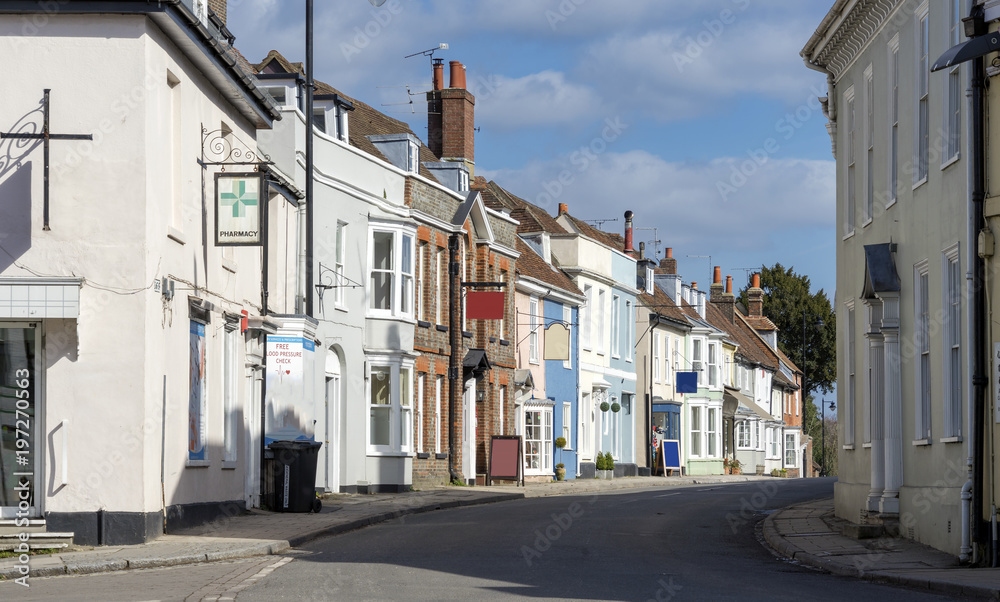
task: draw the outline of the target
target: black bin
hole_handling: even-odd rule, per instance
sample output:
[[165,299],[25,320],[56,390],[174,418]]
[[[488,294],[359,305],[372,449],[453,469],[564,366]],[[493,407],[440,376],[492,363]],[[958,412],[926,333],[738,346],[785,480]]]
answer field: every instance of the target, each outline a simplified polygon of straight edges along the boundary
[[294,440],[273,441],[267,446],[274,454],[274,510],[280,512],[319,512],[322,504],[315,494],[315,488],[318,454],[322,444],[314,441]]

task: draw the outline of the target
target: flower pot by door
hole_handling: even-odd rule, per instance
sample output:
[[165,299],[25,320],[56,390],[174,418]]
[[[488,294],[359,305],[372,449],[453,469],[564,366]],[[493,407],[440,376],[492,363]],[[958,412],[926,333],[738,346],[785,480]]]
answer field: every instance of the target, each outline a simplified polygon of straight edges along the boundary
[[564,468],[556,468],[555,471],[555,477],[557,481],[564,481],[565,479],[566,473],[566,469]]

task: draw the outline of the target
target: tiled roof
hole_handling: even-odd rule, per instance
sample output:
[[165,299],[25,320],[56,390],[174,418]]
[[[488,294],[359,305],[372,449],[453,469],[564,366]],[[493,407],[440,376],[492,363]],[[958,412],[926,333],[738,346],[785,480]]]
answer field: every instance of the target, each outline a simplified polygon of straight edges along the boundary
[[566,231],[559,223],[542,209],[511,193],[493,181],[487,181],[481,177],[476,177],[471,184],[472,190],[480,190],[483,194],[484,203],[492,209],[506,209],[510,211],[511,217],[519,221],[518,233],[522,234],[542,232],[555,233],[565,233]]
[[687,323],[688,313],[677,305],[663,290],[655,286],[653,295],[643,292],[638,296],[641,303],[653,312],[660,315],[683,323]]
[[[367,104],[347,95],[326,83],[316,80],[316,94],[336,94],[351,102],[355,108],[350,114],[349,145],[389,163],[387,159],[368,138],[368,136],[406,133],[416,136],[406,123],[385,115]],[[275,71],[273,64],[269,72],[304,73],[302,63],[291,63],[278,52],[272,49],[262,62],[253,66],[256,73],[260,73],[273,61],[277,62],[282,71]],[[420,150],[420,164],[418,174],[434,182],[439,182],[423,164],[425,162],[437,162],[441,160],[421,141]]]
[[706,306],[706,317],[708,322],[717,328],[728,333],[730,338],[739,346],[737,353],[752,362],[760,364],[776,372],[778,371],[777,357],[766,343],[750,326],[737,311],[735,315],[735,320],[731,323],[728,318],[715,304],[708,302]]
[[519,236],[516,241],[516,249],[520,254],[516,262],[515,273],[535,279],[557,288],[567,293],[583,297],[583,294],[570,278],[561,271],[550,265],[527,244]]
[[777,326],[768,318],[766,316],[758,317],[744,316],[747,322],[755,329],[759,331],[778,330]]
[[619,251],[623,251],[625,243],[623,236],[618,234],[605,232],[594,227],[581,220],[574,217],[567,213],[565,215],[573,225],[581,234]]

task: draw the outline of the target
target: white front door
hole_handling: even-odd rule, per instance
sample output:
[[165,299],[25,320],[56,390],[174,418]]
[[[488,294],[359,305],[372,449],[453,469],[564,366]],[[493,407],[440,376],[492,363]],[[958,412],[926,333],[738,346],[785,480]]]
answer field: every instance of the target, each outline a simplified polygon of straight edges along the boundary
[[475,449],[476,433],[475,380],[466,381],[463,396],[463,427],[462,431],[463,437],[462,443],[463,469],[463,475],[468,482],[474,482],[476,467]]
[[247,507],[253,508],[260,507],[261,449],[261,407],[260,396],[262,381],[262,370],[257,367],[248,367],[247,372],[244,417],[246,431],[245,442],[245,453],[247,469],[245,475],[245,500]]
[[38,323],[0,323],[0,518],[7,519],[40,517],[40,499],[37,485],[43,482],[40,476],[44,450],[39,421],[42,417],[41,402],[38,396],[41,389],[41,329]]

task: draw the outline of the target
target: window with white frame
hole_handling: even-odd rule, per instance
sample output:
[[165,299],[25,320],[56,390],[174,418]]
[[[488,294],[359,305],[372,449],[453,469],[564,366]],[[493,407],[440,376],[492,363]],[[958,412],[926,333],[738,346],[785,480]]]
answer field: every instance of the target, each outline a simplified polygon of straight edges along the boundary
[[654,330],[653,335],[653,341],[652,345],[653,349],[653,380],[657,383],[661,382],[660,357],[660,333]]
[[537,298],[531,297],[529,301],[529,362],[536,364],[539,363],[539,332],[540,327],[539,306]]
[[537,408],[526,408],[524,412],[524,452],[525,472],[535,474],[552,472],[552,451],[553,447],[552,424],[552,409],[548,407],[539,407]]
[[633,305],[631,300],[627,300],[625,304],[625,333],[626,337],[625,342],[625,355],[626,361],[631,362],[633,359],[633,354],[634,346],[633,341],[634,337],[633,330],[635,326],[635,319],[633,309]]
[[899,42],[898,33],[889,41],[889,54],[888,65],[890,71],[888,81],[890,86],[889,101],[889,121],[890,125],[888,151],[889,167],[887,171],[889,177],[888,188],[889,196],[888,205],[893,204],[897,198],[899,169],[898,159],[899,155]]
[[915,423],[917,440],[929,439],[931,432],[931,376],[930,335],[929,286],[928,263],[924,261],[915,266],[916,295],[914,299],[915,303],[914,309],[916,330],[918,359],[916,388],[917,392],[916,417]]
[[562,407],[562,436],[565,440],[565,444],[564,449],[571,449],[572,447],[571,429],[572,423],[572,405],[568,402],[563,402]]
[[[948,72],[948,77],[946,86],[944,126],[946,145],[943,160],[948,162],[958,157],[959,153],[961,116],[962,88],[960,75],[961,63],[956,63]],[[963,30],[961,0],[949,0],[949,17],[947,21],[948,32],[948,42],[947,47],[954,47],[961,42]]]
[[[441,292],[446,284],[447,264],[447,256],[444,248],[438,247],[436,252],[435,271],[435,290]],[[433,296],[436,300],[435,324],[443,324],[444,316],[445,299],[443,295],[439,294]]]
[[238,373],[240,369],[237,341],[239,334],[239,320],[231,321],[227,319],[225,326],[224,343],[224,438],[224,452],[223,461],[233,467],[238,458],[237,441]]
[[702,355],[703,340],[696,338],[692,340],[692,370],[698,372],[698,386],[705,386],[705,367]]
[[797,458],[798,458],[797,447],[797,437],[796,433],[793,432],[789,433],[785,433],[785,446],[784,467],[793,468],[798,465]]
[[444,393],[445,381],[443,376],[436,376],[435,397],[434,433],[435,445],[435,452],[439,454],[442,453],[442,442],[444,438],[441,419],[442,411],[442,404]]
[[597,353],[603,355],[605,352],[604,344],[605,344],[604,334],[605,324],[605,315],[606,293],[605,289],[598,289],[597,296],[597,301],[595,309],[597,319],[596,330],[596,349]]
[[844,431],[845,445],[854,445],[854,420],[856,403],[856,375],[857,371],[855,322],[856,316],[853,301],[848,305],[847,336],[848,341],[847,358],[848,365],[847,369],[848,377],[846,396],[846,407],[844,411],[845,426]]
[[678,337],[674,339],[673,362],[674,372],[684,371],[684,366],[681,365],[682,358],[682,354],[681,347],[683,341],[683,337]]
[[411,316],[413,309],[412,305],[413,289],[413,234],[401,229],[388,229],[383,227],[371,228],[369,249],[371,261],[369,284],[369,309],[372,314],[380,314],[396,316]]
[[188,447],[187,464],[193,466],[206,465],[208,459],[206,435],[207,416],[206,349],[206,324],[200,321],[191,320],[189,330],[189,371],[190,377],[189,390]]
[[718,388],[719,384],[719,374],[720,370],[719,363],[719,355],[718,344],[713,342],[709,342],[708,347],[708,383],[710,388]]
[[619,295],[613,295],[612,299],[611,330],[611,346],[612,356],[616,358],[620,356],[621,317],[621,299]]
[[415,416],[414,414],[416,428],[415,445],[414,449],[418,452],[425,452],[424,435],[424,430],[425,392],[426,374],[419,373],[417,379]]
[[415,285],[416,289],[415,300],[415,315],[418,320],[426,320],[425,311],[424,293],[426,285],[424,274],[425,261],[425,257],[428,247],[428,243],[422,242],[417,245],[416,262],[416,272],[417,276]]
[[781,459],[781,445],[780,434],[776,428],[770,427],[767,429],[768,453],[768,457],[774,459]]
[[854,88],[850,87],[846,92],[844,101],[846,125],[846,185],[845,222],[844,231],[845,235],[853,233],[855,228],[856,203],[855,146],[855,101]]
[[666,385],[671,383],[671,363],[669,358],[671,346],[671,336],[667,333],[663,333],[662,345],[663,373],[663,381]]
[[585,350],[592,350],[591,336],[592,326],[592,318],[594,299],[594,294],[592,286],[588,285],[584,285],[585,303],[580,312],[580,322],[582,330],[581,334],[582,338],[582,345]]
[[572,324],[572,308],[567,305],[562,305],[562,318],[563,324],[569,332],[569,343],[567,351],[567,359],[563,361],[563,365],[564,369],[572,369],[573,365],[572,360],[572,352],[573,348],[572,343],[573,338],[572,334],[572,330],[574,327]]
[[751,440],[751,426],[749,421],[744,420],[736,423],[736,447],[742,449],[750,449],[752,445]]
[[416,142],[410,141],[408,144],[407,171],[413,173],[417,173],[419,168],[419,146]]
[[706,429],[707,433],[706,442],[707,440],[706,456],[711,457],[717,457],[721,455],[720,446],[721,441],[719,435],[720,418],[721,412],[719,408],[709,407],[708,409]]
[[702,457],[704,454],[703,447],[703,443],[705,435],[705,427],[703,413],[706,407],[690,405],[691,425],[691,446],[690,453],[692,457]]
[[874,214],[874,139],[875,135],[874,118],[874,89],[872,64],[864,71],[865,85],[865,108],[866,114],[865,137],[866,154],[865,161],[865,201],[864,216],[865,222],[872,221]]
[[[504,303],[504,310],[498,323],[499,329],[499,337],[503,340],[509,340],[508,334],[506,330],[507,323],[506,320],[506,300]],[[502,269],[500,272],[500,282],[508,283],[508,271]]]
[[499,385],[499,433],[502,435],[506,434],[505,430],[505,424],[506,408],[508,407],[507,398],[507,393],[508,389],[506,385]]
[[962,299],[962,277],[960,266],[959,246],[955,245],[944,253],[944,273],[945,279],[944,302],[946,314],[944,343],[945,347],[945,390],[946,394],[945,413],[945,437],[962,437],[962,363],[961,359],[962,333],[961,311]]
[[914,162],[916,169],[914,175],[914,183],[918,184],[927,178],[928,172],[930,138],[929,125],[929,27],[928,6],[926,2],[917,10],[917,25],[916,46],[917,67],[915,91],[916,97],[914,152]]
[[410,453],[413,428],[411,381],[410,369],[394,363],[380,365],[373,362],[370,367],[369,390],[369,404],[370,420],[368,434],[368,453]]
[[346,309],[345,302],[345,297],[347,286],[347,281],[345,275],[347,224],[338,220],[336,228],[336,234],[335,265],[334,269],[336,277],[335,283],[334,300],[335,306]]

